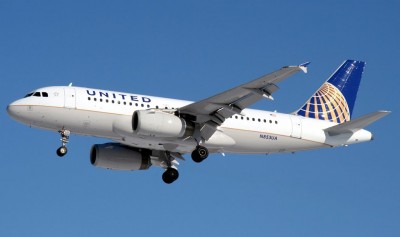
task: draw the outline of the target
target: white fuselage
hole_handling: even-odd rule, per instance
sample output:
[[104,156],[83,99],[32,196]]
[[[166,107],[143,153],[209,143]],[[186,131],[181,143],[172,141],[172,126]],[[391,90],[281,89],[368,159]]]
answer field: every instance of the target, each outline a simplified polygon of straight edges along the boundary
[[[196,141],[192,137],[170,138],[163,138],[152,136],[144,136],[135,134],[132,130],[132,116],[135,110],[158,110],[171,113],[192,102],[187,101],[140,95],[87,88],[57,86],[59,87],[47,87],[36,90],[39,94],[29,96],[11,103],[7,109],[9,114],[19,121],[30,126],[58,131],[64,128],[76,134],[108,138],[115,141],[131,146],[156,150],[166,150],[182,153],[190,153],[196,145]],[[372,133],[362,129],[352,134],[344,134],[337,136],[330,136],[323,130],[337,124],[327,121],[312,119],[294,115],[249,109],[244,109],[241,115],[235,115],[225,121],[211,138],[202,144],[212,152],[231,153],[266,153],[291,152],[326,147],[332,147],[372,140]]]

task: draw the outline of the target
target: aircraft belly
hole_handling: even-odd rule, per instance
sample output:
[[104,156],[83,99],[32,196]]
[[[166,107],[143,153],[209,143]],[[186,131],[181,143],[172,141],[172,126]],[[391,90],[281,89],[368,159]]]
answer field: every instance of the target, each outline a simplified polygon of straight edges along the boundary
[[195,141],[184,141],[180,139],[155,138],[153,137],[128,136],[117,139],[114,139],[114,141],[121,143],[125,145],[141,148],[156,150],[167,150],[171,152],[176,152],[184,154],[185,153],[191,153],[196,145]]

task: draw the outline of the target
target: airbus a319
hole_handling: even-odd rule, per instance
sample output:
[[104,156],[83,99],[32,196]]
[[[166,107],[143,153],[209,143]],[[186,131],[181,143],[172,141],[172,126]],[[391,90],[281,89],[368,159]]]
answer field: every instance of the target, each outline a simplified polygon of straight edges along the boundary
[[59,157],[66,155],[68,142],[71,134],[110,138],[110,143],[93,145],[90,154],[90,162],[95,166],[116,170],[144,170],[156,165],[164,169],[162,178],[165,183],[172,183],[178,179],[178,160],[184,160],[183,155],[190,153],[194,162],[201,162],[207,158],[210,153],[236,153],[251,154],[293,152],[313,149],[343,146],[373,140],[373,135],[365,127],[390,113],[389,111],[377,111],[355,119],[352,116],[358,90],[365,65],[363,61],[346,60],[322,85],[298,110],[290,114],[250,109],[249,106],[264,98],[272,100],[272,95],[279,89],[278,85],[281,81],[298,72],[307,72],[308,63],[295,66],[287,66],[257,79],[196,102],[96,89],[71,86],[54,86],[37,89],[8,105],[7,112],[14,119],[29,126],[56,131],[61,135],[61,145],[56,152]]

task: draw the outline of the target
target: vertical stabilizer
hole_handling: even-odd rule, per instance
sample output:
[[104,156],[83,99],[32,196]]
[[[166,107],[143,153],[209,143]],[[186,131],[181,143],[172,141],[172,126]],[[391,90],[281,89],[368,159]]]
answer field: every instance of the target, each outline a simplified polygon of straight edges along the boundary
[[342,123],[350,120],[351,118],[358,90],[365,64],[365,62],[352,60],[347,60],[341,65],[319,89],[296,113],[297,114],[304,117],[313,118],[321,120],[327,120],[338,123]]

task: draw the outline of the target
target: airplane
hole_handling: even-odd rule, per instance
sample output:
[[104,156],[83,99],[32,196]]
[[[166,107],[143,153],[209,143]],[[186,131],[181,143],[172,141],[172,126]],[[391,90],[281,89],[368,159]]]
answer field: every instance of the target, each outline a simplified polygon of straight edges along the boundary
[[113,141],[109,143],[92,145],[90,153],[90,161],[92,165],[113,170],[145,170],[153,166],[158,166],[164,169],[162,180],[169,185],[179,178],[178,160],[185,160],[183,155],[190,153],[194,162],[201,162],[207,158],[210,153],[268,154],[344,146],[373,140],[373,134],[363,128],[387,115],[391,111],[379,111],[354,119],[352,115],[359,86],[365,65],[364,61],[346,60],[339,67],[305,103],[302,107],[290,114],[250,109],[249,106],[262,99],[273,100],[272,94],[277,91],[279,82],[298,72],[307,72],[309,62],[295,66],[287,66],[249,82],[196,102],[97,89],[70,86],[54,86],[37,89],[7,106],[7,112],[14,119],[29,126],[58,132],[61,137],[61,145],[56,152],[59,157],[66,155],[70,135],[74,134],[106,138]]

